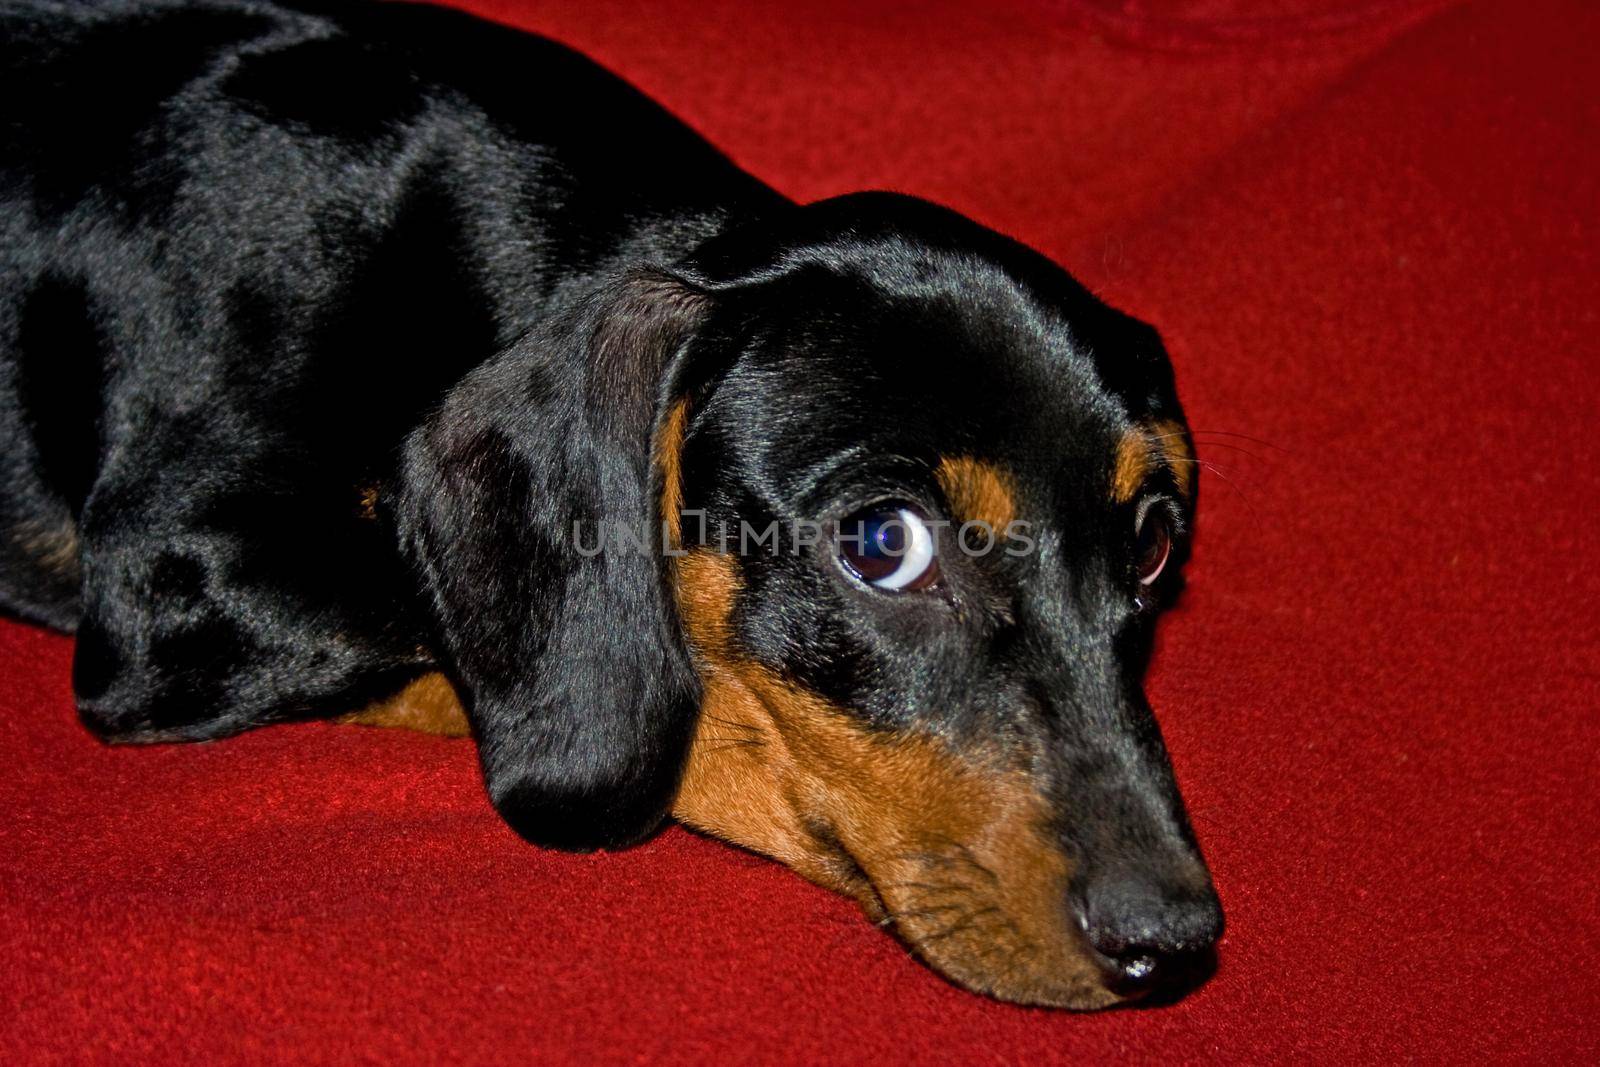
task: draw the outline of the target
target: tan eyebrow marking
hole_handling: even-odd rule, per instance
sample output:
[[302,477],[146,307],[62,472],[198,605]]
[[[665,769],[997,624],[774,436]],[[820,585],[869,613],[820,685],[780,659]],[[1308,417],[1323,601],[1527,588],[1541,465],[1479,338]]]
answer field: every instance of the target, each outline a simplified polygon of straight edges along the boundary
[[1112,501],[1118,504],[1124,504],[1131,500],[1146,479],[1152,467],[1152,443],[1144,426],[1135,426],[1126,431],[1119,441],[1116,449],[1111,489]]
[[1110,496],[1115,503],[1122,504],[1132,500],[1151,473],[1158,467],[1164,466],[1170,470],[1179,492],[1186,498],[1192,497],[1195,463],[1183,425],[1173,420],[1157,420],[1132,427],[1124,433],[1116,448]]
[[1151,424],[1152,439],[1170,470],[1181,494],[1186,498],[1192,497],[1196,464],[1185,429],[1180,423],[1172,420],[1159,420]]
[[996,532],[1003,532],[1016,518],[1016,506],[1011,477],[999,467],[973,457],[944,457],[934,473],[959,520],[984,523]]

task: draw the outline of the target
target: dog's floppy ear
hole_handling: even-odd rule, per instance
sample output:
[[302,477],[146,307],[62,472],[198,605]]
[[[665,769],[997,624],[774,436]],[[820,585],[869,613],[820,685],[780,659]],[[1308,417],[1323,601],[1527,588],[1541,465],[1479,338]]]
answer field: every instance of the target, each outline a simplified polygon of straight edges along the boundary
[[[403,549],[418,571],[438,628],[438,641],[464,691],[492,801],[513,828],[536,844],[575,849],[621,847],[649,834],[662,820],[676,790],[693,728],[699,691],[667,588],[657,501],[661,487],[652,452],[680,363],[711,298],[676,276],[649,270],[606,284],[472,373],[451,391],[440,411],[408,438],[395,506]],[[621,528],[649,535],[648,548],[613,534]]]

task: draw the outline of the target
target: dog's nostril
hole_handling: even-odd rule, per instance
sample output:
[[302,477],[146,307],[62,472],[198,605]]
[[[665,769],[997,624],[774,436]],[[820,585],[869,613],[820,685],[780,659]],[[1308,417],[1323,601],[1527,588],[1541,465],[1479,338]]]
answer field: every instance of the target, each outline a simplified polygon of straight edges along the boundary
[[1175,899],[1129,894],[1105,901],[1100,914],[1078,912],[1086,938],[1098,956],[1109,988],[1125,996],[1152,995],[1180,995],[1202,982],[1215,966],[1214,944],[1221,934],[1222,916],[1214,895],[1185,896]]
[[1135,949],[1127,955],[1107,957],[1111,965],[1107,979],[1107,986],[1122,996],[1152,995],[1158,998],[1167,996],[1176,997],[1199,985],[1214,966],[1214,953],[1208,948],[1202,950],[1160,953]]

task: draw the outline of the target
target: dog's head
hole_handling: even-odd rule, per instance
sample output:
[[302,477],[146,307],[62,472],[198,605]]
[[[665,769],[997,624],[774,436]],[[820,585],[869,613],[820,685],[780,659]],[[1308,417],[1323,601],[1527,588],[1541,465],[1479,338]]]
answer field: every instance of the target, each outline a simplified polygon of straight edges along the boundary
[[624,844],[648,832],[669,809],[684,822],[769,855],[857,899],[950,979],[1007,1000],[1081,1008],[1105,1006],[1189,978],[1220,934],[1221,914],[1140,683],[1156,613],[1176,589],[1195,497],[1194,459],[1166,357],[1154,331],[1103,306],[1048,260],[957,215],[908,198],[871,194],[823,202],[715,239],[673,270],[624,276],[471,376],[409,444],[401,523],[440,624],[440,640],[466,692],[492,796],[504,815],[530,839],[571,848]]

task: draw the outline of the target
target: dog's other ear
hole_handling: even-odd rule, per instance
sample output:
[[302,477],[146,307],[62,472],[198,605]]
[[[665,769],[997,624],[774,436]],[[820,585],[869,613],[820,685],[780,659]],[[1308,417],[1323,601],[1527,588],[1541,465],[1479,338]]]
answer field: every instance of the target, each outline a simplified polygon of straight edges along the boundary
[[[653,451],[683,356],[711,299],[681,279],[659,272],[637,272],[600,288],[466,377],[451,391],[440,411],[408,438],[395,510],[402,544],[432,605],[441,647],[464,689],[490,796],[509,825],[536,844],[573,849],[626,846],[651,832],[661,822],[676,790],[697,714],[699,691],[668,590],[656,503],[662,488]],[[649,544],[642,550],[616,531],[624,528]]]

